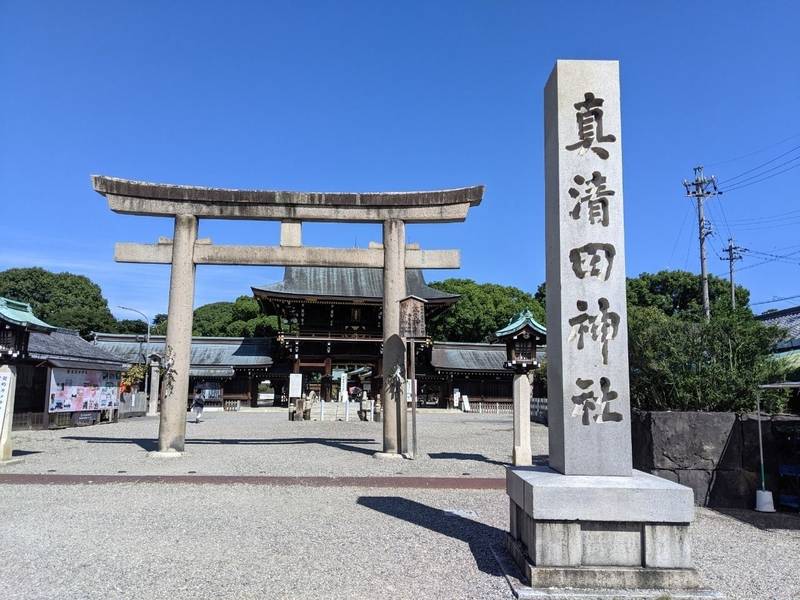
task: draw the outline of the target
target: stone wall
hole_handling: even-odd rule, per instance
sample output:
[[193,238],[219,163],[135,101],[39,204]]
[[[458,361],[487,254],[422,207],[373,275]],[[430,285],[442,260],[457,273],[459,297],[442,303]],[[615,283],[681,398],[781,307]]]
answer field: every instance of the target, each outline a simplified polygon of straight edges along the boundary
[[[634,411],[632,418],[632,434],[634,467],[691,487],[695,495],[695,504],[706,506],[752,508],[759,480],[758,420],[752,415],[712,412],[656,412]],[[800,457],[786,455],[797,451],[800,438],[800,417],[776,416],[762,421],[762,430],[767,480],[767,488],[775,492],[777,500],[779,459],[787,463],[798,461]]]

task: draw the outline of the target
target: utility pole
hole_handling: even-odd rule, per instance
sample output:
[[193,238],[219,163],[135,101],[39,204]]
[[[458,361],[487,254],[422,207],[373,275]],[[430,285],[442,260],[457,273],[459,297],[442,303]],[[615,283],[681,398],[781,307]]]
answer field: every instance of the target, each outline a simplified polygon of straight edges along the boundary
[[686,196],[696,198],[697,205],[701,271],[701,286],[703,309],[706,321],[710,321],[710,305],[708,287],[708,277],[705,241],[712,231],[704,216],[704,199],[718,194],[716,177],[706,178],[704,175],[703,166],[698,166],[694,168],[695,177],[693,181],[684,180],[683,184],[686,190]]
[[747,249],[734,245],[733,237],[728,239],[728,247],[723,249],[727,252],[727,257],[720,257],[721,259],[729,262],[729,275],[731,299],[731,305],[734,310],[736,306],[734,277],[734,262],[743,258],[742,253]]

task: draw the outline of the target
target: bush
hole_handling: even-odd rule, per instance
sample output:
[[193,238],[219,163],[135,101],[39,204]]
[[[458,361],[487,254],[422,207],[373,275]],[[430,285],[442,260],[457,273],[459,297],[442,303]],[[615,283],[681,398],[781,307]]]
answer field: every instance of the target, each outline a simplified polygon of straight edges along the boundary
[[[783,336],[779,328],[766,326],[755,318],[748,308],[731,309],[724,301],[714,306],[711,322],[707,322],[696,312],[670,316],[657,308],[630,306],[628,319],[631,384],[631,406],[646,410],[723,411],[747,412],[755,409],[759,384],[783,379],[782,365],[770,357],[772,346]],[[762,394],[762,409],[777,412],[784,409],[788,394],[782,391],[769,391]]]

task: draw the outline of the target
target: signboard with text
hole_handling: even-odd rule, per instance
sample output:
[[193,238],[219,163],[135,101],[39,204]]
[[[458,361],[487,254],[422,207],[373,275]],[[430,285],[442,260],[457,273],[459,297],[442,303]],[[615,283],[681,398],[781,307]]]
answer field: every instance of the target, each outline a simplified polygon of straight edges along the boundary
[[48,409],[50,413],[84,411],[108,410],[119,406],[119,373],[113,371],[61,368],[52,368],[50,378],[50,396]]

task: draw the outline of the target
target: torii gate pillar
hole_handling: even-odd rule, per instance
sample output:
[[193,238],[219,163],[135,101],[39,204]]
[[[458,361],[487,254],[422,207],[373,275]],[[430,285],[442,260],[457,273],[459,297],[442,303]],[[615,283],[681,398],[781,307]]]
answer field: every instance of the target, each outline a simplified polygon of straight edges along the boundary
[[407,437],[405,393],[404,387],[395,385],[392,377],[399,366],[401,375],[405,380],[406,372],[405,342],[400,335],[400,302],[406,295],[405,264],[405,223],[401,220],[388,220],[383,222],[383,240],[384,262],[383,279],[384,285],[382,326],[383,324],[383,356],[382,367],[383,381],[382,388],[383,410],[382,414],[384,443],[382,456],[400,456],[408,451]]
[[189,377],[195,285],[194,245],[197,238],[198,221],[195,216],[187,214],[179,214],[175,216],[173,241],[165,356],[165,389],[160,416],[159,439],[159,452],[182,452],[184,448]]

